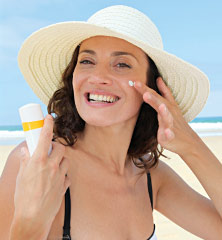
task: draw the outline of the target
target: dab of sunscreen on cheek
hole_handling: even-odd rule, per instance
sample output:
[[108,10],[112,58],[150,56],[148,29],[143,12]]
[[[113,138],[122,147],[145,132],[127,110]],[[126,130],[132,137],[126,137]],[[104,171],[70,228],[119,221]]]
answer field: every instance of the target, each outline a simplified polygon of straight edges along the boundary
[[[32,104],[32,103],[23,106],[19,108],[19,112],[26,140],[30,155],[31,156],[32,156],[37,146],[40,135],[44,122],[44,117],[41,108],[40,104]],[[48,154],[50,154],[52,149],[52,145],[51,144],[49,149]]]
[[133,87],[134,86],[134,82],[130,80],[129,80],[128,84],[129,82],[129,86]]

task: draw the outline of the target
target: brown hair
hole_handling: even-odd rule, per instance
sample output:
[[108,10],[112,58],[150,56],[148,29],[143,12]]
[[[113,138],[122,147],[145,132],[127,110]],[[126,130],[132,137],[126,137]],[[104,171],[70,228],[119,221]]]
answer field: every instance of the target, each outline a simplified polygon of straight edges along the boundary
[[[75,105],[72,81],[73,73],[77,62],[80,46],[77,46],[70,62],[62,75],[61,86],[53,95],[50,100],[47,108],[49,114],[53,113],[55,114],[54,121],[54,139],[61,138],[65,140],[68,146],[72,146],[77,140],[76,134],[83,131],[85,126],[85,122],[78,113]],[[137,167],[144,169],[144,172],[148,172],[150,168],[156,166],[159,158],[162,154],[162,148],[158,149],[157,134],[158,126],[157,113],[151,106],[143,102],[134,130],[128,152],[129,157]],[[147,73],[147,85],[160,94],[156,84],[156,80],[160,75],[160,74],[155,64],[149,56],[147,55],[149,66]],[[143,156],[147,154],[148,158]]]

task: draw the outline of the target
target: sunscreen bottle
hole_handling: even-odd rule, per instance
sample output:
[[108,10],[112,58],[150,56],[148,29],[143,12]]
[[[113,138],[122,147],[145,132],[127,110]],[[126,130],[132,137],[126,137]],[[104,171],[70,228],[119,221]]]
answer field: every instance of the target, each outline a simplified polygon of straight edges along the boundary
[[[37,146],[39,138],[44,122],[44,117],[41,108],[40,104],[36,104],[32,103],[23,106],[19,108],[19,112],[26,140],[30,155],[31,156],[32,156]],[[52,149],[52,145],[51,144],[49,149],[48,154],[50,154]]]

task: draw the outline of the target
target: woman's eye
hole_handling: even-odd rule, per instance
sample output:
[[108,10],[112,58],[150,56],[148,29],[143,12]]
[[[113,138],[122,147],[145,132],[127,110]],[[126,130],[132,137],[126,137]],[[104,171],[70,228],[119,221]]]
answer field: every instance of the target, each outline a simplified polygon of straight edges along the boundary
[[92,62],[88,60],[84,60],[80,61],[80,64],[92,64]]
[[131,68],[131,66],[125,63],[119,63],[118,62],[117,67],[123,68],[128,67],[126,68]]

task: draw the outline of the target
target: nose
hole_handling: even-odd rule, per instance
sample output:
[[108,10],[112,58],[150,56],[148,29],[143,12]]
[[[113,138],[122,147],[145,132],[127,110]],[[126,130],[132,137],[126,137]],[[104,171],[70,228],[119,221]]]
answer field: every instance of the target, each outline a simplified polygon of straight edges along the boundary
[[108,73],[103,69],[104,70],[99,69],[97,70],[95,70],[88,79],[88,81],[90,84],[107,85],[111,85],[113,81],[112,80]]

